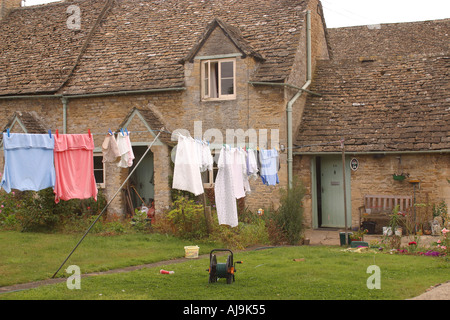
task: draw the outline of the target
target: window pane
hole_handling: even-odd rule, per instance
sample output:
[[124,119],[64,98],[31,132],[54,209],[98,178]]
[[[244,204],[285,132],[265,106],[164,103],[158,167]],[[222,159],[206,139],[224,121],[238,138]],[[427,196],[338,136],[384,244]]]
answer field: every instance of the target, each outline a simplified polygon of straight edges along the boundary
[[203,63],[204,75],[204,80],[203,84],[204,88],[204,96],[209,96],[209,64],[210,63],[207,62]]
[[234,63],[231,61],[227,62],[221,62],[221,75],[222,79],[225,78],[233,78],[234,76],[234,66],[233,68]]
[[102,163],[103,157],[101,156],[94,156],[94,174],[96,183],[104,183],[103,168],[103,161]]
[[218,96],[218,75],[219,77],[218,68],[218,62],[211,62],[210,65],[210,97],[213,98],[217,98]]
[[231,77],[231,79],[222,79],[221,84],[221,95],[230,95],[234,94],[234,81]]

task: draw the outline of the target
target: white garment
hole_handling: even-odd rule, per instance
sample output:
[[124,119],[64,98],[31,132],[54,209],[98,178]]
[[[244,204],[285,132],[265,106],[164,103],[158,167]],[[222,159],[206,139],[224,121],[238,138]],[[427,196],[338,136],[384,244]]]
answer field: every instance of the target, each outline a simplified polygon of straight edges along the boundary
[[199,164],[200,172],[204,172],[207,170],[213,170],[213,158],[209,146],[205,143],[201,141],[197,140],[195,140],[196,144],[196,152]]
[[228,151],[232,154],[232,174],[233,180],[234,192],[236,199],[239,199],[245,197],[244,181],[245,177],[244,174],[246,169],[244,165],[245,165],[245,157],[243,158],[243,154],[240,150],[236,148],[232,148],[232,149]]
[[218,161],[218,171],[215,183],[215,199],[219,225],[225,224],[235,228],[238,224],[237,206],[236,202],[235,189],[233,181],[233,167],[234,153],[224,147],[221,150]]
[[255,179],[257,178],[258,168],[257,159],[256,150],[252,149],[248,149],[247,152],[247,173],[248,177],[251,177]]
[[197,196],[204,193],[200,170],[200,164],[198,154],[197,142],[192,138],[179,135],[176,153],[172,188],[190,192]]
[[117,137],[117,143],[119,151],[121,158],[117,166],[120,167],[124,168],[131,167],[133,163],[134,158],[135,159],[130,140],[129,135],[124,135],[126,134],[119,133]]
[[212,171],[214,162],[210,147],[206,144],[203,144],[202,153],[202,172],[203,172],[207,170]]
[[116,140],[114,136],[115,135],[110,135],[108,134],[105,138],[103,143],[102,144],[103,162],[115,162],[120,155],[119,148]]

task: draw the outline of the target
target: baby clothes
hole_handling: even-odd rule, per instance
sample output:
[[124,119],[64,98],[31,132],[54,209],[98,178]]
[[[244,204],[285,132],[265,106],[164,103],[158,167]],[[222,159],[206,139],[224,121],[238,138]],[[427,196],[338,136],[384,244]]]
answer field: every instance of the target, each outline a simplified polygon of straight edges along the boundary
[[12,134],[8,135],[4,132],[3,137],[5,163],[4,164],[4,171],[1,182],[1,186],[9,193],[13,188],[22,191],[29,190],[38,191],[46,188],[55,186],[54,151],[54,137],[47,134]]
[[262,181],[265,185],[275,185],[279,183],[278,174],[278,153],[276,149],[269,150],[260,150],[260,162],[261,168],[260,173]]
[[56,179],[54,191],[55,195],[55,202],[57,203],[61,200],[80,199],[93,198],[97,201],[97,188],[94,175],[94,167],[93,158],[94,142],[91,136],[87,134],[61,134],[55,136],[54,160],[55,166]]
[[119,133],[117,138],[117,142],[119,151],[121,158],[118,164],[116,165],[119,167],[125,168],[130,167],[133,165],[133,160],[135,159],[128,133],[126,134]]
[[252,149],[248,149],[247,152],[246,163],[247,161],[247,176],[250,177],[254,178],[256,179],[258,171],[258,165],[256,153],[256,150]]
[[102,144],[103,162],[114,162],[118,159],[117,158],[121,156],[117,142],[114,136],[115,135],[110,135],[108,134],[105,138]]

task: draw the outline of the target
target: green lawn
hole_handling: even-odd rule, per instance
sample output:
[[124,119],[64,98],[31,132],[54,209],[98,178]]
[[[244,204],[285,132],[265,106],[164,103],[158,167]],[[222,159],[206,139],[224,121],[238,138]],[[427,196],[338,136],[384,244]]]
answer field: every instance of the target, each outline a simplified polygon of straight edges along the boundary
[[[216,246],[212,243],[204,242],[193,242],[155,233],[151,234],[141,234],[137,233],[117,236],[101,236],[89,233],[56,276],[61,277],[67,277],[64,269],[70,265],[78,265],[83,273],[102,271],[124,267],[150,263],[177,258],[185,256],[184,246],[200,245],[200,254],[207,253]],[[47,279],[52,277],[81,238],[81,234],[69,235],[62,234],[24,233],[9,231],[0,231],[0,286],[5,286]]]
[[[374,252],[366,253],[345,252],[339,247],[298,246],[234,252],[234,259],[245,261],[237,265],[236,282],[227,285],[224,278],[213,284],[208,283],[209,258],[191,259],[186,262],[118,274],[82,278],[80,290],[69,290],[65,282],[34,289],[0,295],[0,299],[24,299],[131,300],[173,300],[213,300],[232,299],[261,300],[344,299],[348,300],[359,299],[406,299],[422,294],[428,287],[450,280],[450,264],[442,258],[405,255],[395,255]],[[118,237],[103,237],[89,236],[88,242],[81,245],[68,264],[76,264],[85,272],[122,266],[169,259],[184,254],[183,245],[193,244],[160,235],[127,235]],[[78,238],[73,236],[30,234],[1,232],[0,243],[2,286],[11,282],[7,277],[24,280],[33,277],[17,275],[36,271],[35,279],[49,277],[57,269]],[[371,265],[377,265],[381,271],[381,289],[368,289],[366,283],[369,276],[366,269]],[[208,253],[215,244],[199,244],[201,253]],[[160,268],[174,271],[174,274],[164,275],[159,273]],[[218,263],[225,263],[225,255],[218,257]]]

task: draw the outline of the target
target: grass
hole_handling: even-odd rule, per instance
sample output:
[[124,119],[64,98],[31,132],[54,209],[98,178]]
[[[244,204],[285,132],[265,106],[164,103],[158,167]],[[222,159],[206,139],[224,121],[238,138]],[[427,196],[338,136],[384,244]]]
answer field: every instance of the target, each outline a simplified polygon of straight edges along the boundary
[[[406,255],[393,255],[382,253],[359,253],[345,252],[339,247],[295,246],[233,252],[235,261],[243,259],[244,264],[237,264],[236,281],[228,286],[223,278],[212,284],[208,284],[208,274],[209,258],[192,259],[182,263],[143,269],[124,273],[82,278],[80,290],[69,290],[65,282],[23,291],[0,295],[1,300],[32,300],[36,299],[61,300],[221,300],[225,299],[246,300],[373,300],[383,300],[406,299],[419,295],[429,287],[450,280],[450,264],[443,258]],[[130,263],[145,263],[175,257],[180,250],[180,240],[159,235],[142,235],[138,237],[128,235],[108,238],[92,237],[89,241],[70,263],[79,265],[83,273],[100,269],[116,267]],[[50,275],[73,243],[73,236],[47,235],[8,233],[0,233],[0,253],[4,257],[5,239],[21,242],[15,251],[11,250],[5,264],[2,258],[1,275],[6,265],[13,265],[24,273],[23,264],[33,262],[23,256],[25,248],[36,258],[35,263],[48,265],[39,272],[43,275]],[[381,271],[381,289],[368,289],[366,283],[368,277],[367,268],[371,265],[378,265]],[[199,245],[202,253],[208,253],[214,244]],[[173,270],[175,274],[165,275],[159,273],[160,269]],[[227,254],[218,256],[218,263],[225,263]],[[46,244],[40,245],[35,242],[42,238],[46,240]],[[54,251],[45,253],[31,253],[33,249],[43,251]],[[51,257],[53,263],[44,261]],[[34,247],[28,249],[27,244]],[[48,269],[52,272],[42,271]]]
[[[200,246],[200,254],[207,253],[217,245],[213,243],[203,242],[193,242],[155,233],[149,234],[142,234],[136,233],[117,236],[102,236],[90,234],[86,237],[59,272],[57,277],[65,277],[64,268],[72,264],[80,267],[82,273],[86,273],[102,271],[124,267],[150,263],[184,257],[184,246],[196,244]],[[69,235],[57,233],[53,234],[33,233],[23,233],[12,231],[0,231],[0,286],[31,282],[51,278],[81,238],[81,234],[73,234]]]

